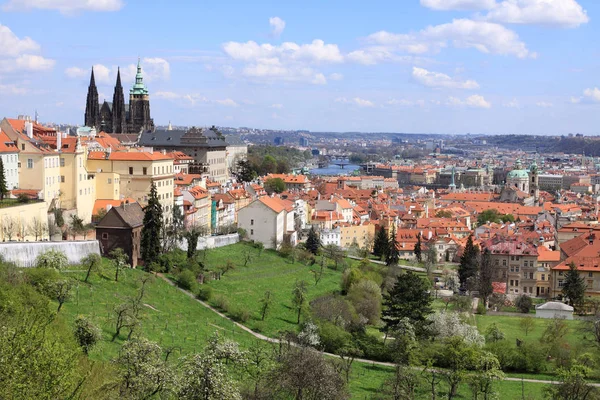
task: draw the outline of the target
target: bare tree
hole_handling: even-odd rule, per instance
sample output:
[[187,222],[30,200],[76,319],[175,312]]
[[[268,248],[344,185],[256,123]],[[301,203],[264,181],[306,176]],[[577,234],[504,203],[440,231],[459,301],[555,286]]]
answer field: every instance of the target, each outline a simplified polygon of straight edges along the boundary
[[8,239],[8,241],[12,241],[13,237],[17,234],[18,230],[18,222],[12,217],[7,215],[3,217],[2,224],[2,230],[3,236],[5,240]]
[[49,229],[48,230],[48,225],[44,223],[42,219],[36,216],[37,217],[33,217],[29,225],[28,231],[29,235],[34,236],[36,241],[43,240],[48,233]]

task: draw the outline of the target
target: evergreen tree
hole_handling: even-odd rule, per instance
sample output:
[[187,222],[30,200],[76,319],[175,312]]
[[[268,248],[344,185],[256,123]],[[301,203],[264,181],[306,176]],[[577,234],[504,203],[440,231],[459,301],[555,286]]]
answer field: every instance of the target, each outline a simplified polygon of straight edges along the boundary
[[161,242],[160,238],[163,216],[162,211],[162,207],[158,199],[157,190],[154,182],[151,187],[150,194],[147,205],[144,209],[145,214],[144,216],[141,241],[141,256],[147,266],[158,258],[161,246]]
[[241,159],[243,160],[238,161],[236,165],[237,169],[234,175],[239,182],[251,182],[257,176],[256,172],[252,167],[251,161]]
[[391,332],[400,324],[403,318],[408,318],[415,328],[418,334],[424,333],[424,329],[428,325],[427,316],[433,312],[431,307],[432,299],[429,292],[430,285],[422,278],[410,271],[409,271],[398,276],[392,289],[384,297],[382,316],[386,331]]
[[421,240],[421,236],[419,233],[417,236],[417,242],[414,247],[414,254],[418,262],[421,263],[422,261],[422,255]]
[[562,291],[563,295],[567,298],[570,305],[574,307],[578,307],[583,304],[586,287],[585,279],[581,277],[574,262],[569,263],[569,271],[566,272]]
[[2,158],[0,156],[0,200],[3,200],[5,195],[9,192],[8,191],[6,181],[5,172]]
[[460,262],[458,273],[461,287],[465,288],[469,282],[469,280],[475,277],[477,273],[478,269],[478,264],[479,250],[478,246],[474,246],[472,234],[468,238],[465,248],[461,257]]
[[483,301],[484,305],[487,304],[487,300],[489,296],[493,293],[493,288],[492,284],[493,278],[493,268],[491,259],[491,255],[490,250],[486,248],[482,254],[479,273],[478,286],[479,295],[480,295]]
[[395,226],[393,226],[392,232],[391,236],[389,240],[388,249],[386,259],[386,265],[389,266],[393,265],[397,265],[400,257],[399,244],[397,238]]
[[386,256],[389,244],[388,243],[388,239],[387,234],[384,228],[382,226],[378,231],[374,241],[373,250],[373,254],[381,259],[381,258]]
[[312,226],[309,232],[306,243],[306,249],[315,255],[317,254],[321,245],[319,236],[315,230]]

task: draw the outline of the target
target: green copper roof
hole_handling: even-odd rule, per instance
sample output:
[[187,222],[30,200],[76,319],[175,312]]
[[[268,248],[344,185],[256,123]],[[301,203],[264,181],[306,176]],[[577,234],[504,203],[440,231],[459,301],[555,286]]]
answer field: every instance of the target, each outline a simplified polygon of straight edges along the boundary
[[137,95],[146,95],[148,94],[148,90],[146,86],[143,82],[143,78],[141,68],[140,61],[138,57],[137,71],[135,80],[136,80],[134,85],[133,86],[130,91],[130,94]]
[[527,171],[526,170],[518,169],[517,170],[513,170],[508,173],[507,178],[507,179],[514,178],[521,178],[528,179],[529,177],[529,175]]

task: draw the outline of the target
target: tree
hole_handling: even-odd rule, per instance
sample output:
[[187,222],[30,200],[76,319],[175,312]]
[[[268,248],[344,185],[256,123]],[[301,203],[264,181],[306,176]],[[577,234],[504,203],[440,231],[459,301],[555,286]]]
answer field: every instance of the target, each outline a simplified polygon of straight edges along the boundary
[[473,240],[473,236],[469,234],[462,256],[461,256],[459,268],[458,267],[459,280],[461,287],[466,288],[469,283],[470,279],[475,277],[477,273],[478,269],[478,265],[479,247],[474,245]]
[[43,220],[36,216],[31,219],[28,231],[30,235],[34,236],[36,241],[43,239],[44,236],[48,234],[48,225],[42,221]]
[[265,291],[263,297],[260,302],[261,304],[261,321],[264,321],[266,316],[270,310],[271,307],[273,303],[273,297],[271,291]]
[[241,159],[236,163],[237,169],[234,175],[239,182],[250,182],[255,179],[257,175],[256,171],[252,168],[252,164],[249,160]]
[[417,235],[417,241],[414,247],[414,251],[415,259],[416,257],[418,263],[421,263],[422,261],[422,254],[421,237],[420,233],[418,234]]
[[127,341],[123,345],[115,362],[116,365],[119,370],[119,380],[118,385],[120,398],[131,399],[136,399],[149,398],[153,397],[162,398],[164,394],[169,393],[174,383],[174,374],[162,356],[162,350],[159,345],[145,339],[141,338]]
[[425,328],[429,323],[426,317],[433,312],[431,307],[432,299],[429,292],[429,286],[421,277],[409,271],[398,276],[394,285],[388,294],[384,295],[382,318],[385,324],[386,331],[393,331],[402,318],[408,318],[415,327],[417,334],[420,335],[424,333]]
[[511,223],[515,221],[514,215],[510,214],[501,214],[495,209],[487,209],[479,214],[477,220],[478,226],[484,225],[489,222],[492,223],[505,223],[509,222]]
[[434,268],[437,263],[437,251],[434,243],[430,243],[427,249],[424,267],[429,277],[433,274]]
[[389,246],[387,233],[384,228],[380,228],[377,232],[374,242],[373,249],[373,254],[379,258],[385,257],[387,254],[388,246]]
[[306,249],[312,253],[313,255],[317,255],[321,244],[319,236],[315,230],[313,225],[309,231],[308,236],[306,242]]
[[519,322],[519,326],[521,330],[525,333],[525,336],[527,336],[529,331],[531,331],[535,326],[535,322],[534,318],[530,317],[522,317]]
[[344,250],[340,247],[334,244],[330,244],[326,246],[325,245],[324,251],[328,258],[329,258],[334,261],[335,266],[335,270],[337,270],[339,266],[339,265],[345,258],[346,254]]
[[1,157],[0,158],[0,200],[4,200],[5,195],[8,193],[7,182],[6,183],[5,171],[3,161]]
[[487,301],[489,297],[493,292],[493,285],[492,287],[494,268],[491,259],[491,255],[490,250],[486,248],[482,253],[481,262],[479,266],[478,287],[479,294],[481,297],[484,305],[487,305]]
[[85,257],[81,260],[81,264],[87,268],[86,276],[85,277],[84,282],[87,283],[90,276],[91,272],[99,270],[101,265],[102,260],[100,256],[98,254],[92,253]]
[[4,215],[2,222],[2,232],[4,240],[12,241],[13,237],[17,234],[18,230],[18,220],[8,215]]
[[286,185],[283,179],[281,178],[270,178],[265,181],[264,186],[265,190],[270,194],[275,193],[281,193],[286,190]]
[[532,299],[528,296],[524,294],[522,294],[516,299],[515,304],[521,313],[529,313],[533,305],[533,303]]
[[498,394],[494,388],[494,382],[504,380],[504,375],[500,368],[500,364],[495,355],[487,351],[483,351],[479,355],[473,366],[476,371],[468,377],[467,381],[472,393],[474,399],[478,399],[483,398],[484,400],[496,398]]
[[69,226],[72,235],[74,240],[77,234],[81,234],[83,233],[85,229],[83,221],[77,214],[72,214],[71,216],[71,220]]
[[564,282],[562,292],[564,296],[568,299],[568,302],[571,306],[579,308],[583,305],[585,293],[587,286],[584,278],[580,275],[574,262],[569,263],[569,271],[567,271],[564,277]]
[[380,388],[380,392],[384,397],[384,399],[400,400],[409,399],[411,400],[415,398],[415,391],[419,386],[421,379],[418,371],[408,366],[399,364],[395,366],[394,372],[393,376],[387,379]]
[[195,258],[200,232],[197,228],[192,228],[183,234],[187,242],[187,259],[193,259]]
[[237,400],[241,398],[236,382],[232,379],[232,375],[227,370],[227,365],[245,364],[246,353],[240,350],[238,344],[232,341],[225,341],[214,335],[209,341],[209,343],[203,353],[185,357],[181,365],[182,377],[176,398],[187,400]]
[[158,199],[156,185],[152,183],[147,206],[144,209],[144,215],[141,242],[141,256],[147,265],[158,258],[161,246],[160,233],[162,225],[163,217],[162,207]]
[[505,334],[499,329],[496,323],[491,323],[486,330],[486,334],[485,337],[487,342],[490,343],[494,343],[502,340],[505,338]]
[[128,261],[128,257],[122,248],[116,248],[110,252],[109,255],[112,259],[112,263],[115,267],[115,281],[118,282],[119,271],[127,265]]
[[469,345],[460,337],[451,337],[445,341],[445,345],[441,349],[440,359],[443,361],[447,370],[443,375],[449,387],[448,400],[452,400],[456,395],[459,386],[466,376],[468,370],[474,367],[477,359],[477,350],[476,346]]
[[35,264],[37,268],[51,268],[57,270],[61,270],[65,268],[68,264],[68,260],[65,254],[58,250],[49,250],[41,254],[36,257]]
[[101,330],[84,316],[78,316],[74,323],[74,334],[75,338],[85,354],[88,355],[89,351],[100,341],[101,337]]
[[126,302],[116,306],[113,311],[115,318],[115,332],[111,340],[114,342],[121,332],[122,328],[130,328],[132,331],[134,326],[138,323],[137,319],[135,315],[135,311],[132,306],[132,303]]
[[297,311],[297,324],[299,324],[302,311],[305,308],[307,300],[307,283],[303,280],[299,280],[301,281],[296,281],[292,293],[292,303]]
[[592,370],[588,367],[577,363],[575,363],[567,368],[558,368],[557,372],[559,383],[550,385],[545,388],[546,397],[553,400],[597,400],[599,397],[597,389],[590,384],[586,380]]
[[392,230],[392,233],[389,242],[387,254],[386,259],[386,266],[394,266],[398,264],[400,257],[400,253],[399,249],[400,247],[396,233],[395,225]]
[[63,305],[71,296],[71,292],[73,285],[73,281],[70,279],[60,279],[62,280],[57,280],[51,283],[48,288],[48,293],[50,297],[58,302],[57,312],[61,312],[60,311]]
[[381,314],[381,309],[382,297],[381,288],[374,282],[370,280],[360,280],[359,282],[351,285],[347,297],[354,307],[357,313],[369,323],[369,324],[374,325],[379,321]]

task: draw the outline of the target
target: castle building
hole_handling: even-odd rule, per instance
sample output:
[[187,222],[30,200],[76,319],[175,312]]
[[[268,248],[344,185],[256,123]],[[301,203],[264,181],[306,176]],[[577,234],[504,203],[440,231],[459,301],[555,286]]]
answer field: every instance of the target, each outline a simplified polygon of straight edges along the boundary
[[102,104],[99,103],[98,92],[95,81],[93,67],[91,74],[90,83],[88,89],[84,122],[86,126],[95,128],[98,132],[103,131],[109,133],[129,133],[138,134],[142,132],[155,131],[154,122],[150,115],[149,91],[143,81],[143,77],[139,60],[138,59],[137,70],[134,84],[130,90],[129,99],[129,104],[125,103],[123,89],[121,82],[120,70],[118,70],[112,103],[105,100]]

